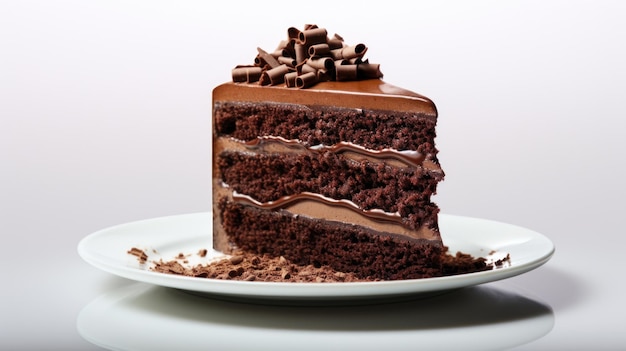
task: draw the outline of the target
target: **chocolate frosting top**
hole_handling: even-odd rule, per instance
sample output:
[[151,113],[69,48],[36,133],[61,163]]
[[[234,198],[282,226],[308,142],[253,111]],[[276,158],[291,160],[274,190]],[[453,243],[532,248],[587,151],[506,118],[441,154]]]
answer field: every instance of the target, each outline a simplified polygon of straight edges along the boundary
[[321,105],[351,108],[411,112],[437,117],[437,110],[433,101],[424,96],[402,88],[387,83],[380,79],[370,79],[358,81],[338,82],[333,81],[321,82],[307,89],[290,89],[283,86],[262,86],[255,84],[242,84],[229,82],[218,86],[213,91],[213,103],[221,101],[256,102],[270,101],[280,103],[299,104],[309,106]]

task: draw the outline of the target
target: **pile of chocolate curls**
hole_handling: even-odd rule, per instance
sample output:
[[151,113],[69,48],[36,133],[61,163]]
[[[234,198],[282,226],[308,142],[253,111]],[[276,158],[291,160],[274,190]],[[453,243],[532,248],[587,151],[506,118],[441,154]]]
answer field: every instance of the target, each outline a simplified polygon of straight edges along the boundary
[[374,64],[362,59],[368,48],[362,43],[352,46],[345,45],[343,38],[335,33],[332,39],[328,37],[327,30],[314,25],[306,25],[303,31],[294,27],[288,28],[288,38],[280,42],[276,50],[269,53],[258,47],[258,52],[253,65],[239,65],[232,70],[232,76],[233,82],[244,83],[257,83],[263,85],[278,85],[282,84],[290,88],[307,88],[323,81],[349,81],[378,78],[383,76],[380,70],[379,64]]

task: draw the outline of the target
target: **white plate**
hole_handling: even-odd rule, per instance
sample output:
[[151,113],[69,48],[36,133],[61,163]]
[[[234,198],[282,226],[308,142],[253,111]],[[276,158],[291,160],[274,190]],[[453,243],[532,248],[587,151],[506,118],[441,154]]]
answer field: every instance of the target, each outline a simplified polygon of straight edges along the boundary
[[[367,300],[413,297],[419,294],[430,294],[490,282],[515,276],[539,267],[550,259],[554,252],[554,246],[548,238],[534,231],[517,226],[488,220],[441,214],[439,220],[443,240],[452,252],[460,251],[475,256],[494,258],[510,255],[510,262],[504,267],[488,271],[436,278],[374,282],[329,283],[247,282],[188,277],[152,272],[147,264],[140,264],[136,258],[126,252],[133,247],[143,249],[149,256],[149,261],[163,259],[169,262],[180,253],[189,254],[190,264],[204,263],[220,254],[211,250],[212,217],[210,213],[196,213],[157,218],[123,224],[98,231],[84,238],[78,245],[78,252],[83,259],[98,268],[116,275],[137,281],[230,299],[262,300],[269,303],[312,302],[351,302]],[[208,256],[201,259],[196,253],[203,248],[210,250]]]

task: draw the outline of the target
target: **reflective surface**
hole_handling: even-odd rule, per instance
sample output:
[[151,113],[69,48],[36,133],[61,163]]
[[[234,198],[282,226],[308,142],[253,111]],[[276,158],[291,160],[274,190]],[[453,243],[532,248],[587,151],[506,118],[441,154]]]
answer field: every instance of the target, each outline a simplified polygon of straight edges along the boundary
[[468,288],[433,297],[395,303],[342,307],[284,307],[230,302],[201,297],[178,290],[135,283],[111,291],[88,304],[78,315],[77,328],[83,337],[96,345],[115,350],[145,350],[174,349],[182,345],[189,350],[214,349],[225,350],[309,350],[340,349],[379,350],[387,347],[396,350],[414,350],[416,345],[429,350],[499,350],[524,344],[541,337],[550,331],[554,324],[554,314],[549,306],[515,293],[491,287],[478,287]]

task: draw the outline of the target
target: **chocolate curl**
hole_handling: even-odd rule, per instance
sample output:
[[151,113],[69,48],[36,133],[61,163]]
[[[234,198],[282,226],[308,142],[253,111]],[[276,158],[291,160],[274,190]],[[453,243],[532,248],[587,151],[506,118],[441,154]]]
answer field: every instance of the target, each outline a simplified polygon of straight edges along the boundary
[[358,57],[362,57],[367,51],[367,47],[363,44],[358,44],[354,46],[350,46],[339,49],[332,50],[331,53],[332,56],[335,60],[340,59],[350,59]]
[[306,61],[308,65],[312,66],[313,68],[320,69],[332,70],[335,66],[334,61],[331,57],[320,57],[318,58],[310,58]]
[[290,56],[286,49],[278,49],[273,52],[269,54],[276,59],[277,59],[280,57]]
[[276,49],[272,54],[275,58],[277,58],[281,56],[289,57],[293,57],[295,53],[294,51],[293,44],[295,40],[282,40],[279,44]]
[[322,43],[320,44],[316,44],[309,47],[308,52],[309,56],[312,57],[319,56],[323,56],[329,53],[330,52],[330,48],[328,44]]
[[329,81],[334,80],[335,75],[334,74],[334,69],[333,71],[329,71],[325,69],[320,69],[316,71],[317,81],[320,82],[325,81]]
[[275,85],[280,84],[284,82],[285,76],[290,71],[288,65],[280,65],[263,72],[260,82],[263,85]]
[[281,40],[278,45],[275,51],[281,51],[286,49],[290,44],[290,40]]
[[309,46],[321,43],[326,43],[327,39],[327,33],[326,29],[320,28],[316,28],[314,29],[308,29],[300,33],[298,37],[299,42],[304,45]]
[[280,41],[277,49],[270,54],[259,48],[255,61],[255,66],[236,66],[232,73],[234,82],[251,82],[258,81],[262,85],[276,85],[284,82],[287,87],[305,88],[322,81],[331,80],[340,81],[379,78],[383,76],[378,64],[371,64],[363,57],[367,50],[365,45],[346,46],[342,37],[336,34],[329,39],[326,30],[315,25],[307,24],[302,32],[294,27],[288,29],[288,39]]
[[305,61],[308,57],[307,47],[303,44],[296,42],[294,45],[295,56],[297,64],[300,64]]
[[306,63],[302,63],[296,67],[296,69],[299,75],[305,74],[308,73],[316,73],[317,69],[311,66]]
[[284,78],[286,86],[289,88],[297,87],[296,86],[296,78],[298,77],[298,73],[295,71],[285,74]]
[[358,67],[359,66],[350,64],[351,65],[340,65],[335,67],[336,71],[335,75],[335,79],[338,81],[346,81],[357,80],[358,74]]
[[285,56],[281,56],[277,58],[277,61],[281,64],[285,64],[290,67],[294,69],[297,64],[297,62],[293,58]]
[[380,78],[384,76],[380,70],[380,65],[378,64],[372,64],[366,63],[368,64],[361,64],[357,65],[358,71],[358,77],[361,79],[365,79]]
[[258,53],[259,53],[257,57],[260,59],[261,63],[263,63],[263,62],[268,65],[272,68],[275,68],[281,65],[280,64],[273,56],[262,49],[261,48],[257,48]]
[[284,50],[286,54],[285,56],[292,57],[292,58],[296,56],[295,55],[294,45],[296,41],[295,39],[290,39],[284,49]]
[[366,64],[370,62],[367,59],[365,60],[362,59],[362,57],[357,57],[355,58],[350,59],[347,61],[351,63],[349,64],[356,64],[354,65],[362,64]]
[[294,27],[289,27],[287,33],[288,31],[288,38],[291,39],[296,40],[298,39],[301,32],[298,28]]
[[353,64],[348,60],[340,59],[342,60],[336,60],[334,61],[335,67],[343,65],[348,65]]
[[233,82],[245,82],[249,83],[257,81],[260,79],[262,72],[262,68],[257,66],[236,66],[232,71],[232,76]]
[[335,38],[331,39],[329,39],[327,43],[330,49],[330,50],[334,50],[338,49],[343,48],[343,41]]
[[314,72],[310,72],[299,76],[296,79],[296,87],[301,88],[299,89],[306,88],[307,88],[316,84],[317,82],[317,76]]

